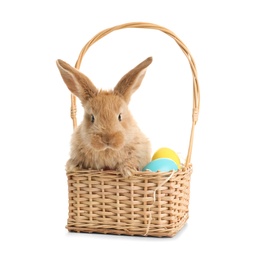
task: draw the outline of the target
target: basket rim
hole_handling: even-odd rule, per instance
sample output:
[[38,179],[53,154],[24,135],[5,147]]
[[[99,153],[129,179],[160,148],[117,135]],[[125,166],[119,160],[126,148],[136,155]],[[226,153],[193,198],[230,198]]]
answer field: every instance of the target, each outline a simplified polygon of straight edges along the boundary
[[[173,177],[177,175],[184,175],[188,172],[192,171],[194,166],[190,163],[189,165],[181,168],[176,171],[172,170],[167,172],[157,171],[158,172],[153,172],[148,170],[144,171],[138,171],[133,172],[132,177],[128,179],[130,180],[136,177],[143,177],[147,178],[148,176],[152,178],[154,177],[163,176],[167,178],[168,177]],[[116,176],[125,180],[124,176],[123,178],[121,174],[121,173],[115,170],[107,170],[99,169],[101,170],[91,169],[77,169],[79,170],[67,171],[66,174],[67,176],[76,175],[81,176],[84,174],[106,174],[106,176],[113,178]]]

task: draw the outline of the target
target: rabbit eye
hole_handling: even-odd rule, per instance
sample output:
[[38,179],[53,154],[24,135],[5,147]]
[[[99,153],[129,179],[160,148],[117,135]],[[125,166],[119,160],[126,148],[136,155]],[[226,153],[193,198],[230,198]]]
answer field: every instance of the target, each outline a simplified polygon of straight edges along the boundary
[[122,116],[121,112],[118,116],[118,120],[121,121],[122,121]]
[[91,122],[94,123],[95,119],[94,115],[92,113],[91,115]]

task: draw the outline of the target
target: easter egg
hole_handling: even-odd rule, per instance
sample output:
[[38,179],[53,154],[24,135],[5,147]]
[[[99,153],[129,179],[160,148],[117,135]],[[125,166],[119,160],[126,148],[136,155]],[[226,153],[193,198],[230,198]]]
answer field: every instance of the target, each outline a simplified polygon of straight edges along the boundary
[[149,171],[155,172],[159,171],[164,172],[168,172],[172,170],[178,171],[178,167],[177,165],[172,159],[166,158],[159,158],[154,160],[153,160],[144,167],[143,170],[144,171],[148,170]]
[[169,148],[165,147],[162,148],[158,149],[154,154],[152,158],[152,160],[155,160],[159,158],[167,158],[172,159],[177,165],[179,170],[181,164],[180,159],[176,152]]

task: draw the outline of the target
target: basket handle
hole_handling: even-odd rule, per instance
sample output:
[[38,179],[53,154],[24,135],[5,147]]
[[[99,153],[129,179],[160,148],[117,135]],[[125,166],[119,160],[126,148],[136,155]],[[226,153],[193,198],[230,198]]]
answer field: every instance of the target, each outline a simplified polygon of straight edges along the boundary
[[[133,22],[131,23],[127,23],[119,25],[103,30],[94,36],[83,48],[80,53],[77,61],[75,65],[75,68],[79,69],[83,58],[85,53],[90,47],[92,45],[99,40],[110,33],[117,30],[127,28],[133,28],[152,29],[159,30],[166,34],[174,39],[181,49],[187,58],[189,62],[192,73],[193,79],[193,101],[192,120],[192,124],[189,144],[188,153],[186,159],[185,166],[187,167],[190,163],[194,137],[194,129],[198,119],[199,110],[200,106],[200,96],[199,85],[197,76],[197,72],[195,63],[187,47],[173,32],[166,28],[155,24],[150,23],[138,22]],[[75,129],[77,125],[76,111],[76,97],[71,93],[71,116],[73,123],[73,128]]]

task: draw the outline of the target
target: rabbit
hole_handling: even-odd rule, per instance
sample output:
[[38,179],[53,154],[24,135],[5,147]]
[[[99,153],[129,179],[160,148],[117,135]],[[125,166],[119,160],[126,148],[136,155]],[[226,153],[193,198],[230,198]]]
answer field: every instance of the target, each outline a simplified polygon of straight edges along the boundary
[[56,62],[62,78],[70,91],[79,98],[84,109],[84,116],[81,124],[76,127],[71,136],[70,157],[66,164],[66,171],[69,172],[83,169],[102,170],[113,170],[121,172],[123,178],[129,178],[137,171],[141,171],[143,167],[149,163],[151,159],[151,143],[144,133],[141,131],[128,108],[131,96],[139,87],[145,75],[147,67],[152,63],[152,57],[149,57],[124,75],[119,81],[113,90],[98,90],[88,77],[75,68],[60,59]]

